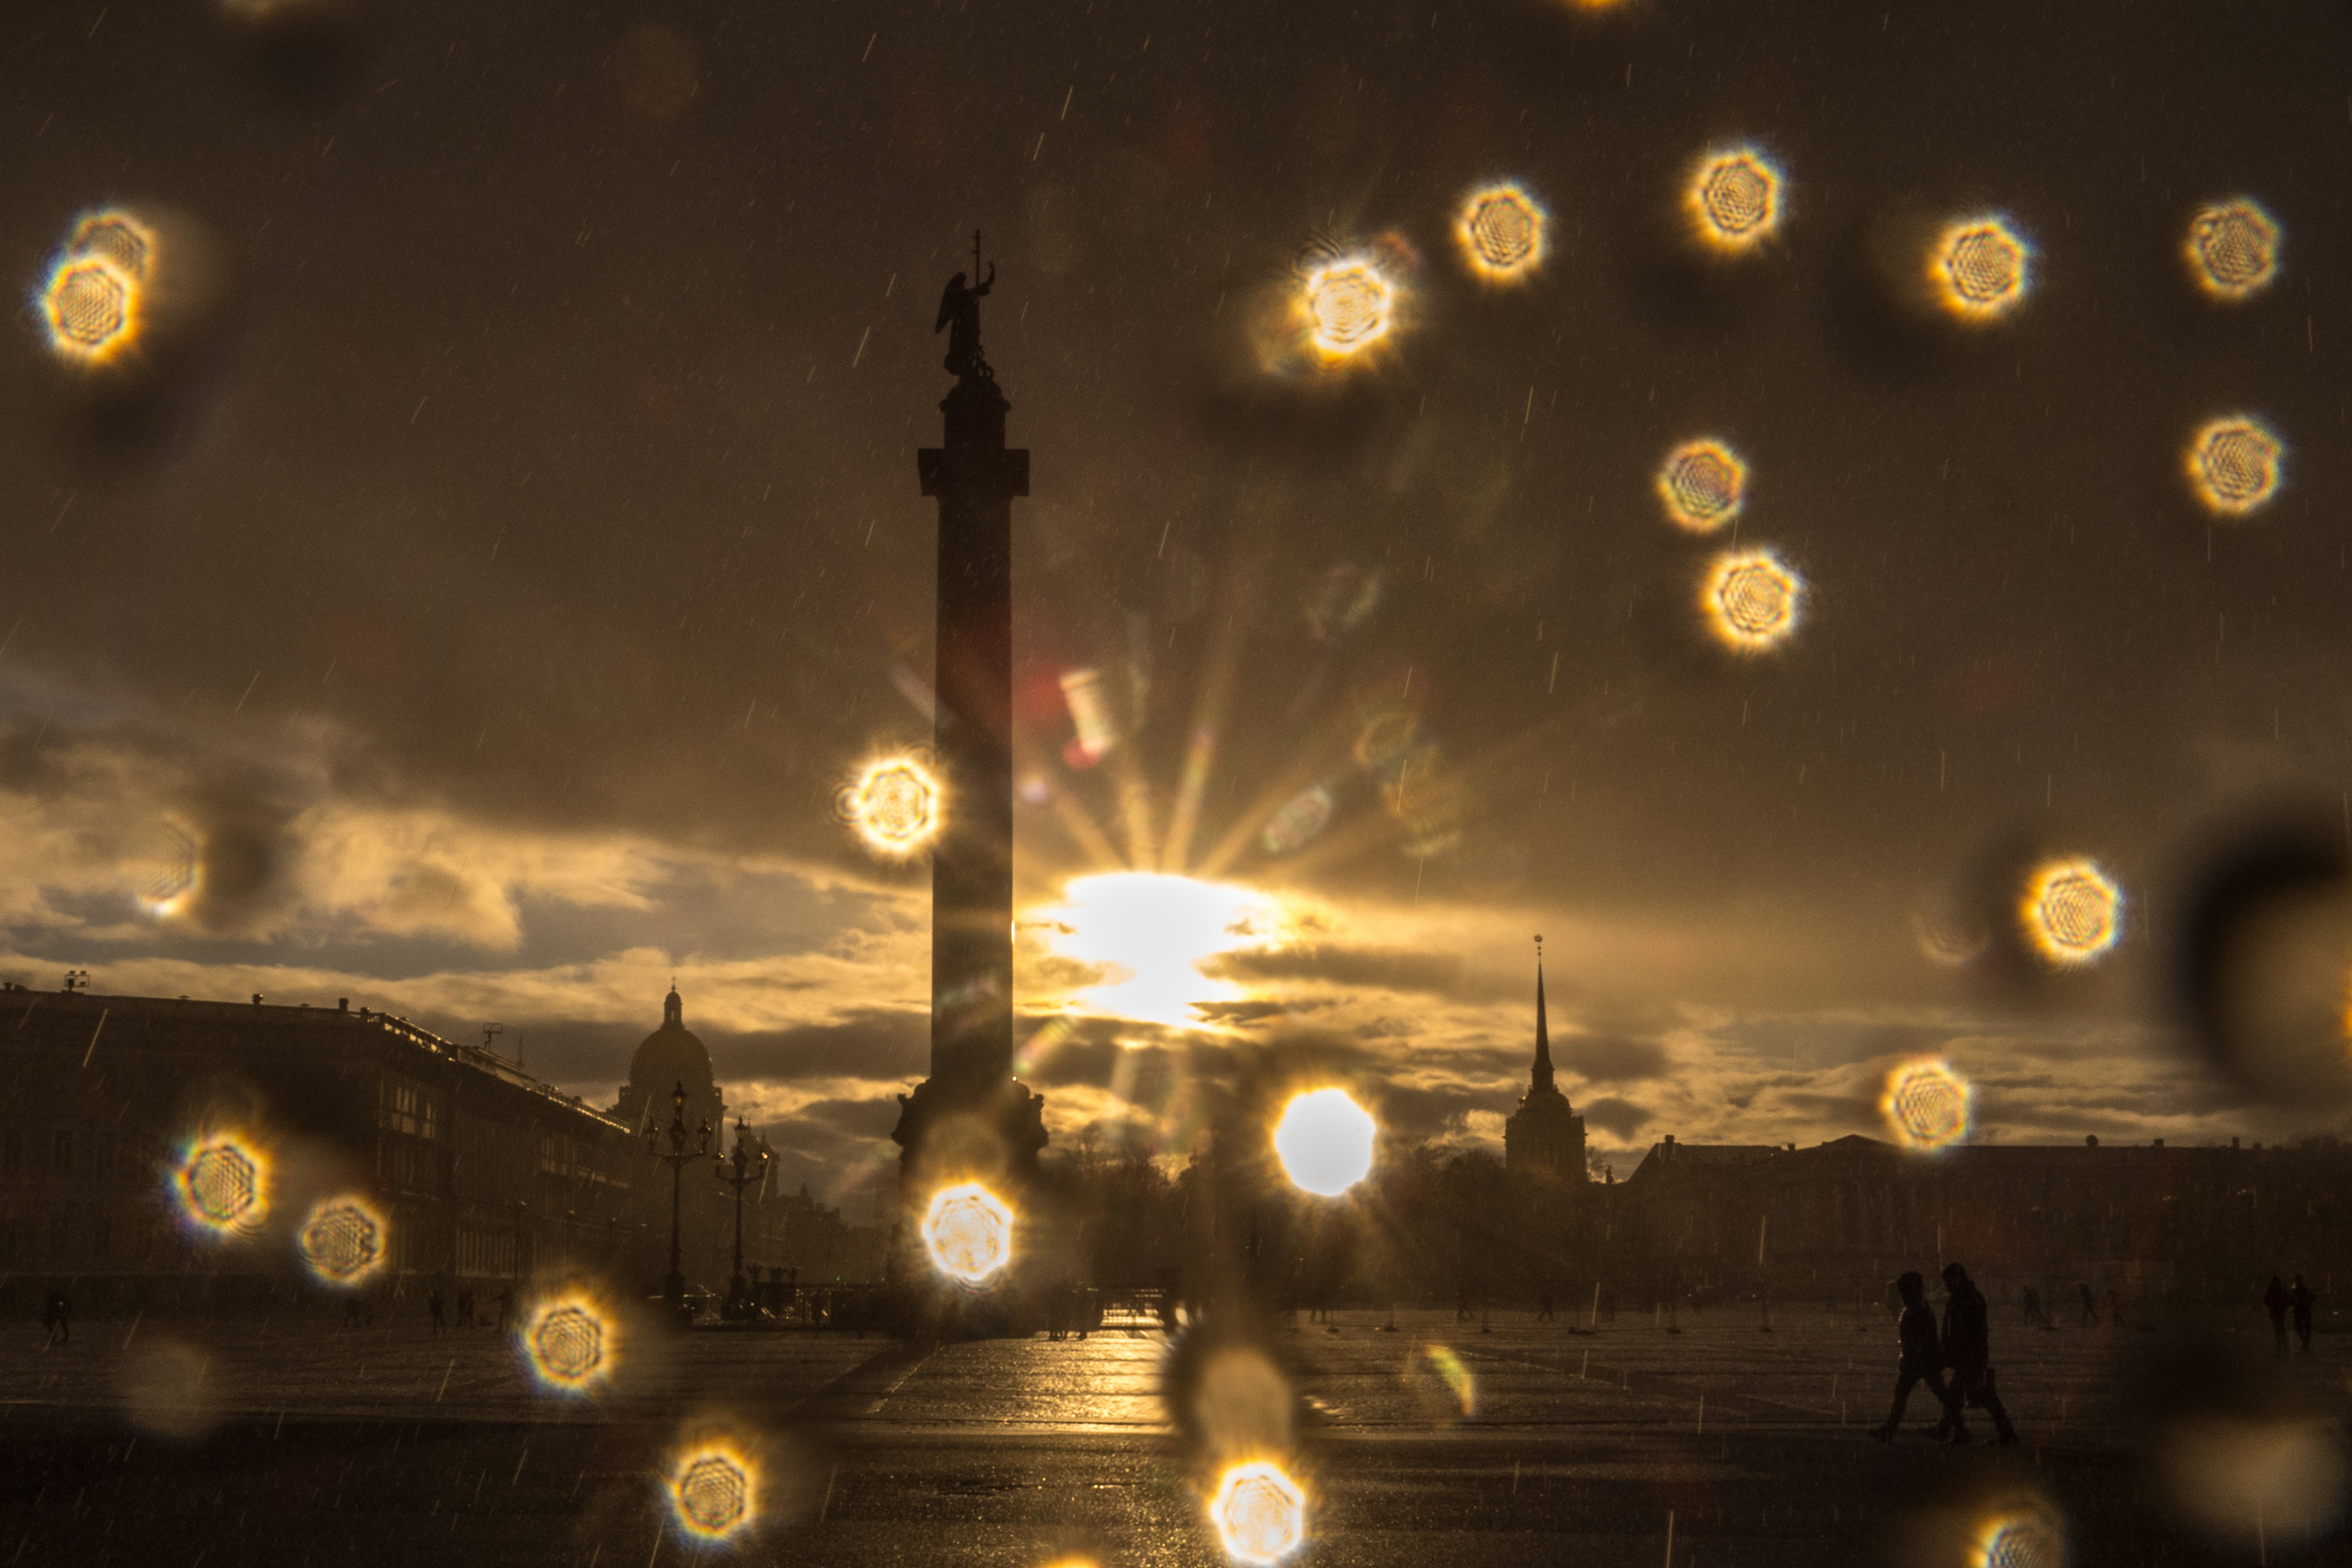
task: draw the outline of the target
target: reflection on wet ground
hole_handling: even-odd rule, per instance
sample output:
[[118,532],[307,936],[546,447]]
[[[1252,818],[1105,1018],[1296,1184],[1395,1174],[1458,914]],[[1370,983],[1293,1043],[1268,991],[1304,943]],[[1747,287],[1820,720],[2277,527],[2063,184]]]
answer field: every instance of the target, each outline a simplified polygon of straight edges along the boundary
[[[917,1345],[839,1335],[709,1332],[650,1342],[602,1400],[540,1395],[509,1337],[477,1329],[435,1338],[410,1322],[342,1331],[319,1315],[262,1325],[83,1322],[67,1349],[17,1329],[1,1366],[0,1560],[95,1563],[95,1547],[155,1563],[410,1562],[427,1549],[449,1561],[580,1564],[682,1563],[705,1550],[678,1534],[665,1493],[683,1423],[723,1418],[759,1438],[770,1493],[759,1528],[728,1550],[753,1562],[1039,1563],[1076,1553],[1099,1563],[1216,1563],[1204,1488],[1161,1418],[1158,1376],[1166,1341],[1154,1330],[1112,1330],[1086,1339]],[[2140,1357],[2169,1336],[2107,1326],[2026,1331],[2004,1313],[1993,1335],[2003,1394],[2025,1439],[2015,1449],[1945,1450],[1925,1440],[1931,1404],[1915,1400],[1912,1432],[1891,1451],[1865,1440],[1889,1393],[1892,1333],[1883,1313],[1783,1309],[1767,1335],[1752,1303],[1669,1324],[1629,1313],[1591,1335],[1498,1313],[1489,1332],[1448,1312],[1348,1313],[1277,1334],[1310,1413],[1299,1448],[1316,1521],[1304,1561],[1356,1563],[1561,1562],[1658,1563],[1673,1510],[1678,1563],[1881,1563],[1907,1499],[2029,1483],[2054,1498],[2078,1546],[2100,1538],[2134,1562],[2174,1531],[2130,1401]],[[203,1406],[201,1422],[131,1424],[142,1346],[184,1349],[175,1390]],[[2331,1419],[2346,1414],[2345,1346],[2323,1334],[2315,1357],[2285,1364],[2301,1398]],[[1444,1350],[1475,1384],[1475,1415],[1427,1386]],[[2167,1563],[2204,1561],[2205,1543],[2170,1547]],[[2267,1351],[2260,1322],[2241,1325],[2241,1342]],[[2302,1560],[2272,1538],[2272,1561]]]

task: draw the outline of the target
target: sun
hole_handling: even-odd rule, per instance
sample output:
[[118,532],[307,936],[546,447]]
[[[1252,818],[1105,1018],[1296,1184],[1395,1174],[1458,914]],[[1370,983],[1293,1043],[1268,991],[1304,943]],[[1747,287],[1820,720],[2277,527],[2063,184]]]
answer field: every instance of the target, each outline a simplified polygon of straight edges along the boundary
[[1079,877],[1066,884],[1063,905],[1036,915],[1059,955],[1114,970],[1115,977],[1080,991],[1077,999],[1090,1009],[1139,1021],[1196,1026],[1195,1005],[1238,998],[1242,988],[1202,973],[1202,964],[1221,953],[1269,946],[1282,925],[1280,907],[1272,897],[1243,887],[1160,872],[1120,871]]

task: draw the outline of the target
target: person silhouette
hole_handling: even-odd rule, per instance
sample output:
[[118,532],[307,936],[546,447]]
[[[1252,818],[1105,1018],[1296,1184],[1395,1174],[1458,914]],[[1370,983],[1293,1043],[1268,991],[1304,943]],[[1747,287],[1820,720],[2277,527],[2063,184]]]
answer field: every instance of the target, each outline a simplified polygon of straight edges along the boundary
[[945,369],[960,377],[979,376],[992,378],[981,347],[979,301],[992,290],[996,270],[991,261],[986,279],[974,286],[968,286],[968,274],[959,271],[944,287],[934,332],[949,331],[949,350],[942,363]]
[[42,1321],[47,1331],[48,1343],[62,1344],[70,1342],[70,1305],[63,1291],[59,1289],[52,1291],[45,1300],[42,1314]]
[[2313,1311],[2316,1297],[2301,1274],[2296,1273],[2288,1294],[2294,1329],[2299,1343],[2298,1354],[2310,1355],[2313,1332]]
[[436,1337],[445,1333],[446,1329],[445,1315],[445,1299],[441,1289],[436,1289],[428,1294],[427,1304],[432,1334]]
[[2095,1326],[2099,1321],[2095,1295],[2091,1287],[2086,1281],[2078,1281],[2078,1291],[2080,1298],[2082,1313],[2080,1321],[2080,1326]]
[[2000,1444],[2011,1445],[2019,1439],[1996,1390],[1994,1371],[1990,1363],[1990,1314],[1988,1301],[1958,1262],[1951,1262],[1941,1270],[1948,1295],[1942,1328],[1942,1352],[1952,1372],[1952,1396],[1944,1430],[1956,1441],[1967,1441],[1964,1410],[1971,1405],[1986,1410],[1994,1422]]
[[[1894,1283],[1903,1309],[1898,1321],[1899,1348],[1898,1376],[1889,1416],[1872,1435],[1874,1441],[1890,1444],[1897,1434],[1912,1389],[1924,1382],[1945,1409],[1948,1423],[1958,1420],[1957,1400],[1946,1384],[1936,1316],[1926,1301],[1924,1279],[1917,1271],[1906,1271]],[[1969,1441],[1963,1426],[1953,1436],[1956,1442]]]
[[2278,1276],[2273,1274],[2262,1298],[2273,1331],[2275,1354],[2285,1355],[2289,1350],[2287,1318],[2291,1299],[2289,1292]]

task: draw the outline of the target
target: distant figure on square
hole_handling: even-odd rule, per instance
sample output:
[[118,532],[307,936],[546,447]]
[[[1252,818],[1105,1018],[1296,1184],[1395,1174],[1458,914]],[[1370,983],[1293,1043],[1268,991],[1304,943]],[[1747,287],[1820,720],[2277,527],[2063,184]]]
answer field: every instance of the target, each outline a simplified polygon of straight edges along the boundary
[[2095,1326],[2099,1321],[2095,1294],[2088,1282],[2077,1282],[2081,1304],[2080,1326]]
[[2291,1299],[2288,1289],[2275,1273],[2271,1279],[2262,1299],[2273,1331],[2275,1353],[2284,1356],[2289,1350],[2287,1320]]
[[2044,1311],[2040,1295],[2034,1288],[2029,1286],[2024,1289],[2022,1298],[2024,1325],[2028,1327],[2047,1326],[2048,1319]]
[[1994,1422],[2000,1444],[2015,1444],[2018,1436],[1997,1393],[1994,1370],[1990,1362],[1990,1306],[1961,1264],[1953,1261],[1941,1273],[1948,1295],[1942,1325],[1942,1353],[1952,1373],[1951,1397],[1943,1431],[1955,1442],[1969,1442],[1964,1413],[1970,1405],[1986,1411]]
[[2299,1342],[2298,1354],[2307,1355],[2311,1353],[2311,1342],[2314,1331],[2313,1313],[2316,1297],[2301,1274],[2296,1273],[2288,1294],[2294,1331]]
[[1539,1292],[1538,1298],[1538,1309],[1537,1321],[1556,1321],[1553,1293],[1547,1289]]
[[473,1290],[469,1288],[460,1289],[457,1301],[457,1326],[461,1328],[473,1328],[476,1324]]
[[510,1283],[502,1288],[497,1299],[499,1315],[497,1327],[499,1331],[505,1331],[515,1316],[517,1301],[513,1288]]
[[436,1288],[428,1294],[427,1304],[432,1333],[436,1338],[445,1333],[446,1329],[445,1315],[445,1299],[441,1290]]
[[52,1290],[43,1303],[42,1321],[47,1335],[47,1342],[52,1344],[70,1343],[70,1305],[62,1290]]
[[[1927,1302],[1923,1277],[1916,1271],[1906,1271],[1895,1283],[1903,1308],[1898,1322],[1900,1354],[1897,1381],[1888,1418],[1872,1433],[1874,1440],[1889,1444],[1895,1437],[1913,1387],[1924,1382],[1945,1409],[1947,1423],[1958,1420],[1958,1405],[1943,1377],[1943,1362],[1936,1315]],[[1967,1441],[1963,1427],[1957,1440]]]

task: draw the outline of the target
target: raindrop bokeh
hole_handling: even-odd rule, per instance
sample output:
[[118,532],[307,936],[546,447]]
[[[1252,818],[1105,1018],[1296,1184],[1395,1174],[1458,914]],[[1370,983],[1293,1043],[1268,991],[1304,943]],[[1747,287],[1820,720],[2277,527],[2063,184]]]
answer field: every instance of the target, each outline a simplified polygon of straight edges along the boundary
[[2278,226],[2259,203],[2242,197],[2203,206],[2192,216],[2185,241],[2185,255],[2193,280],[2209,298],[2233,302],[2248,299],[2268,288],[2278,271],[2281,235]]
[[1273,1145],[1287,1178],[1301,1190],[1322,1196],[1342,1195],[1369,1173],[1374,1159],[1378,1129],[1376,1120],[1342,1089],[1328,1088],[1297,1094],[1286,1103],[1273,1134]]
[[845,786],[836,798],[836,814],[848,823],[869,848],[885,857],[900,858],[915,854],[935,840],[944,819],[942,794],[937,778],[921,759],[910,754],[884,758],[867,765],[854,783]]
[[974,1181],[943,1188],[930,1199],[922,1225],[922,1237],[929,1257],[942,1273],[966,1286],[980,1286],[997,1277],[1012,1260],[1016,1216],[1011,1207],[985,1186]]
[[1350,361],[1382,342],[1391,331],[1398,301],[1396,284],[1370,258],[1348,258],[1312,269],[1302,285],[1301,300],[1311,344],[1327,362]]
[[1267,1460],[1254,1460],[1229,1467],[1221,1477],[1208,1510],[1222,1547],[1232,1561],[1256,1568],[1279,1563],[1296,1552],[1306,1541],[1306,1500],[1303,1489],[1278,1465]]
[[1943,1058],[1930,1058],[1906,1063],[1890,1071],[1880,1107],[1886,1122],[1905,1147],[1924,1152],[1940,1151],[1963,1140],[1969,1132],[1972,1089]]
[[700,1541],[717,1542],[733,1538],[754,1522],[756,1505],[756,1468],[740,1446],[727,1440],[714,1440],[688,1447],[676,1460],[667,1487],[673,1516],[679,1528]]
[[387,1257],[388,1226],[384,1216],[362,1196],[346,1194],[321,1200],[312,1207],[297,1237],[298,1250],[310,1272],[323,1283],[348,1288],[364,1281],[383,1268]]
[[598,1300],[575,1290],[537,1303],[522,1326],[520,1337],[530,1364],[541,1384],[564,1393],[589,1393],[608,1381],[618,1361],[619,1338],[614,1320]]
[[1720,641],[1738,652],[1761,652],[1781,644],[1799,624],[1803,582],[1769,550],[1728,551],[1717,556],[1704,579],[1700,602],[1708,625]]
[[2032,875],[2020,907],[2021,922],[2029,945],[2039,957],[2056,967],[2074,967],[2096,962],[2112,949],[2120,934],[2122,899],[2120,889],[2095,862],[2083,858],[2064,858],[2044,864]]
[[268,1161],[257,1143],[240,1132],[203,1134],[185,1149],[172,1175],[176,1208],[183,1219],[199,1231],[216,1235],[253,1232],[266,1220],[269,1210]]
[[2241,518],[2260,510],[2275,496],[2283,481],[2284,445],[2263,421],[2244,414],[2212,420],[2193,435],[2186,454],[2187,473],[2193,491],[2209,510],[2221,517]]
[[1781,175],[1774,164],[1752,148],[1743,147],[1706,155],[1692,174],[1685,191],[1684,208],[1695,234],[1709,248],[1732,256],[1755,249],[1777,234],[1781,219]]
[[1669,452],[1655,479],[1656,489],[1669,521],[1686,531],[1698,533],[1713,532],[1737,518],[1744,503],[1748,480],[1746,465],[1731,447],[1717,439],[1706,438],[1683,443]]
[[1468,267],[1482,280],[1498,283],[1517,283],[1530,278],[1540,267],[1546,253],[1547,214],[1534,197],[1516,184],[1501,184],[1476,191],[1465,200],[1455,222],[1455,237]]
[[1959,220],[1947,226],[1930,246],[1927,270],[1934,298],[1947,312],[1966,321],[1985,322],[2008,314],[2021,303],[2030,287],[2031,247],[1999,216],[1983,216]]

